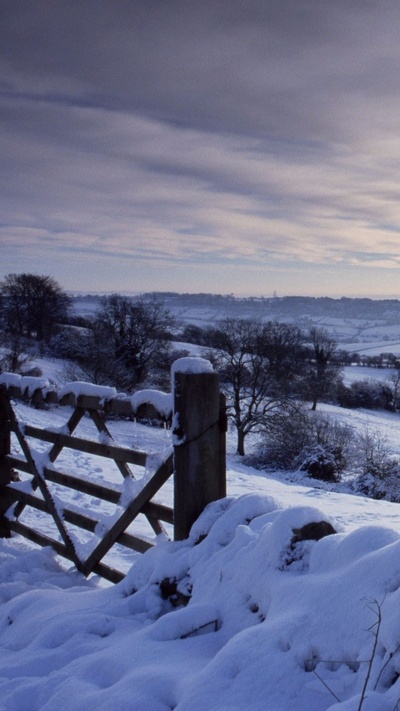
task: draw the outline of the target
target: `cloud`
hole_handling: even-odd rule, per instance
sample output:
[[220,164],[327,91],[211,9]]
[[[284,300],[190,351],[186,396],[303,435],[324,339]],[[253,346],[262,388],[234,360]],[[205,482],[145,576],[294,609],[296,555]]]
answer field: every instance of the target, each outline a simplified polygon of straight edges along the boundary
[[395,2],[341,2],[321,4],[318,0],[280,0],[249,0],[244,8],[241,0],[210,0],[160,3],[154,0],[87,1],[73,7],[58,0],[49,4],[44,0],[24,5],[7,0],[2,32],[8,84],[13,90],[77,101],[93,102],[93,106],[137,112],[159,120],[205,129],[290,137],[301,135],[312,140],[325,140],[326,136],[349,131],[348,115],[340,122],[340,111],[354,113],[360,93],[371,97],[393,95],[398,99],[397,72],[400,50],[397,39],[399,9]]
[[159,2],[152,0],[88,1],[72,5],[60,1],[23,4],[6,0],[0,38],[4,46],[1,84],[0,256],[6,272],[11,261],[18,267],[31,254],[42,266],[56,264],[57,257],[90,266],[104,259],[119,269],[123,259],[136,270],[151,262],[160,270],[197,266],[211,271],[226,269],[232,281],[232,288],[249,270],[305,268],[304,284],[310,283],[306,265],[389,269],[398,267],[397,238],[400,225],[399,188],[400,161],[398,80],[400,53],[397,32],[400,7],[392,0],[383,3],[340,0],[330,4],[312,0],[256,1]]

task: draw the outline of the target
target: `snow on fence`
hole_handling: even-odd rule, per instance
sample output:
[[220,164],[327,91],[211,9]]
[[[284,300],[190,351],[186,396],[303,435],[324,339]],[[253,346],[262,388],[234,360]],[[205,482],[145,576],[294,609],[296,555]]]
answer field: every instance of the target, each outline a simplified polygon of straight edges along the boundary
[[[57,553],[70,560],[86,576],[94,572],[116,583],[124,574],[104,563],[103,559],[116,543],[142,553],[157,542],[126,531],[140,513],[145,514],[156,536],[167,533],[161,521],[173,524],[175,540],[186,538],[192,525],[209,502],[226,496],[225,434],[226,430],[225,399],[219,391],[219,377],[209,362],[201,358],[181,358],[172,365],[172,394],[146,389],[130,397],[118,395],[116,389],[84,383],[71,383],[58,390],[43,378],[31,378],[6,373],[0,374],[0,538],[17,533],[40,545],[51,545]],[[108,415],[158,418],[172,423],[172,448],[154,464],[154,454],[149,468],[149,455],[145,452],[120,446],[113,439],[106,423]],[[64,447],[113,460],[123,477],[122,491],[61,471],[56,466],[56,461]],[[74,408],[65,425],[57,430],[41,428],[19,421],[13,403],[13,399],[22,399],[33,405],[68,406]],[[98,517],[77,511],[53,492],[55,484],[115,505],[115,514],[107,527]],[[19,519],[27,507],[51,516],[58,530],[58,537],[52,538]],[[172,474],[174,474],[174,509],[151,500]],[[90,417],[98,432],[98,442],[72,434],[85,414]],[[82,546],[71,531],[71,525],[90,532],[92,536],[90,547]],[[32,440],[44,441],[51,446],[40,455],[32,446]],[[147,474],[137,482],[131,468],[131,464],[146,468]],[[18,442],[20,453],[11,453],[12,437]],[[31,476],[28,481],[19,482],[19,471]]]

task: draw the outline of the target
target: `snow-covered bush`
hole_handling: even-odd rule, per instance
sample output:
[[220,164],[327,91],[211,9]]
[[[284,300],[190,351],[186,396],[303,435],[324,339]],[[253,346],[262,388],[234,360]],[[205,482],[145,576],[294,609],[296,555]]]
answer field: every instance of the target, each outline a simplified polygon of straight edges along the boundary
[[394,502],[400,503],[400,464],[398,463],[393,465],[393,470],[387,474],[385,478],[378,478],[370,473],[360,475],[356,480],[355,485],[355,489],[367,496],[378,500],[383,499]]
[[339,473],[337,463],[334,454],[323,446],[318,443],[316,446],[308,448],[310,450],[303,453],[305,456],[299,467],[299,470],[306,472],[313,478],[329,482],[337,482],[339,479]]
[[395,457],[386,437],[376,430],[372,431],[368,428],[357,437],[357,458],[354,463],[358,474],[355,483],[355,489],[370,497],[378,499],[385,499],[396,502],[400,500],[400,461]]
[[311,444],[310,431],[310,413],[308,409],[301,406],[289,414],[282,413],[276,420],[274,429],[266,432],[261,443],[255,453],[249,457],[252,464],[258,467],[262,468],[266,467],[270,469],[278,468],[286,470],[292,470],[295,466],[295,460],[305,448]]
[[277,467],[287,470],[300,470],[306,472],[312,477],[332,482],[339,481],[341,473],[345,470],[350,461],[354,434],[352,429],[323,414],[309,411],[304,408],[300,408],[289,417],[281,417],[278,426],[273,433],[267,433],[263,443],[255,456],[256,464],[260,466]]

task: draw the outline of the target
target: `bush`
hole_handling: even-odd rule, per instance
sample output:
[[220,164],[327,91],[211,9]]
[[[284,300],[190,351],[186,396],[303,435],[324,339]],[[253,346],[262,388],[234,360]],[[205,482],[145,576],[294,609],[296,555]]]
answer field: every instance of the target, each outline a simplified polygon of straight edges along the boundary
[[262,446],[257,454],[257,464],[272,467],[279,467],[286,470],[298,470],[307,472],[311,477],[327,481],[337,482],[350,461],[354,436],[352,429],[322,414],[300,408],[288,417],[281,417],[279,421],[279,427],[272,432],[267,434]]
[[400,464],[398,461],[393,467],[392,472],[388,473],[384,479],[377,478],[370,474],[363,474],[358,477],[355,483],[355,490],[370,498],[378,500],[384,499],[391,502],[400,503]]
[[260,467],[279,468],[286,470],[290,470],[294,468],[296,459],[300,454],[310,443],[309,411],[303,407],[299,407],[298,409],[286,414],[282,413],[275,421],[275,427],[271,430],[265,433],[263,441],[255,454],[251,458],[253,464]]
[[20,374],[25,374],[31,367],[31,357],[29,351],[30,349],[28,340],[23,338],[18,335],[0,333],[0,372],[12,372]]
[[357,450],[358,454],[357,461],[358,475],[355,481],[355,489],[360,492],[372,498],[400,502],[400,462],[393,454],[387,438],[377,431],[372,431],[367,428],[357,439]]
[[349,427],[322,414],[300,408],[289,416],[279,418],[279,427],[272,432],[267,433],[259,450],[251,459],[252,464],[261,468],[278,469],[303,472],[312,478],[333,483],[339,482],[345,470],[351,476],[353,489],[366,496],[400,503],[400,460],[394,456],[387,438],[378,431],[367,428],[359,434]]
[[365,379],[364,380],[354,381],[349,387],[341,383],[338,389],[338,401],[340,406],[348,408],[385,409],[392,409],[393,405],[393,394],[389,385],[382,382]]
[[310,477],[328,482],[338,482],[340,478],[338,466],[333,453],[322,446],[317,444],[313,447],[310,447],[308,452],[304,450],[303,455],[304,459],[298,468],[302,471],[306,472]]

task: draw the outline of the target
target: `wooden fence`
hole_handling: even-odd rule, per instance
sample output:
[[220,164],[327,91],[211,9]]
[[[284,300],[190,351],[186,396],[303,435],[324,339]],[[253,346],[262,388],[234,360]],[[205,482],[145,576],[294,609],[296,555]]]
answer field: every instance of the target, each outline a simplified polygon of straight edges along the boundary
[[[121,580],[125,575],[102,560],[116,543],[141,553],[155,544],[155,538],[149,539],[127,530],[140,513],[145,515],[155,535],[167,534],[163,523],[172,524],[176,541],[187,537],[192,525],[208,503],[226,496],[225,455],[225,438],[226,424],[224,396],[219,392],[219,377],[203,359],[182,358],[172,368],[172,393],[168,408],[168,396],[164,394],[162,413],[156,405],[161,396],[153,391],[138,392],[132,397],[119,397],[112,390],[85,384],[65,386],[60,390],[50,387],[40,379],[0,374],[0,537],[17,533],[42,546],[50,545],[57,553],[70,560],[86,576],[93,572],[113,582]],[[160,418],[169,420],[172,425],[172,442],[167,454],[161,457],[150,474],[135,482],[133,496],[126,501],[118,488],[79,477],[76,473],[61,471],[57,464],[58,457],[65,448],[103,457],[115,463],[124,480],[135,480],[131,464],[146,468],[149,458],[148,453],[121,446],[114,441],[105,421],[110,415]],[[62,428],[41,428],[18,420],[14,399],[21,399],[35,406],[68,406],[73,409]],[[96,515],[79,512],[69,503],[61,501],[52,488],[54,484],[115,505],[117,513],[106,528]],[[48,515],[55,523],[57,535],[53,538],[20,519],[27,507]],[[151,499],[174,473],[174,504],[172,509]],[[98,432],[98,441],[91,440],[73,434],[84,416],[90,418]],[[82,550],[71,531],[71,525],[92,533],[90,551]],[[47,443],[49,447],[39,455],[33,444],[36,440]],[[19,480],[19,472],[29,475],[22,484]]]

